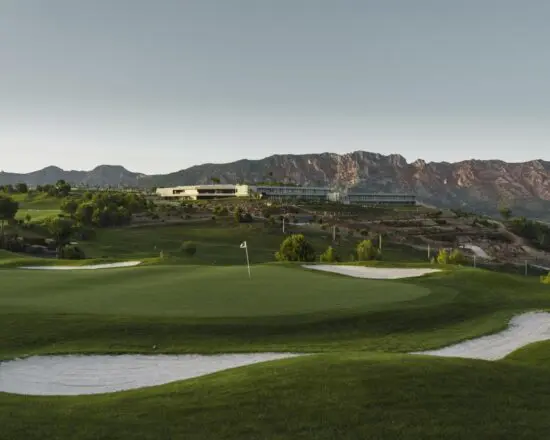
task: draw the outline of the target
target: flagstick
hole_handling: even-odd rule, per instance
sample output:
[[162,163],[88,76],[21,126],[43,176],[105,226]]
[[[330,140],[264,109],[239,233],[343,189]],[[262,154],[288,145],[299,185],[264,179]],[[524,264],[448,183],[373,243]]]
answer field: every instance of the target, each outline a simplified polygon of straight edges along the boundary
[[249,262],[248,246],[246,245],[245,249],[247,264],[249,279],[251,279],[250,263]]

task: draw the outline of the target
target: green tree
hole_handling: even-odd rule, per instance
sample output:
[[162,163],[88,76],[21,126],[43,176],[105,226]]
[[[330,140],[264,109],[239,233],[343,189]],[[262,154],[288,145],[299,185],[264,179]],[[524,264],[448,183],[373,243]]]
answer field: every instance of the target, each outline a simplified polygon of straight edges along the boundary
[[221,182],[221,180],[217,177],[211,177],[211,179],[210,179],[213,184],[220,184]]
[[500,207],[499,211],[501,215],[504,220],[509,220],[512,216],[512,212],[510,208],[506,206],[501,206],[503,207]]
[[61,211],[73,216],[75,215],[79,207],[79,205],[77,201],[76,200],[67,198],[63,200],[60,207]]
[[187,255],[188,257],[192,257],[196,254],[197,250],[197,244],[191,241],[187,241],[183,243],[181,247],[181,251]]
[[295,234],[289,236],[281,243],[279,252],[277,252],[275,256],[278,261],[292,261],[313,262],[316,258],[315,252],[313,247],[306,239],[303,234]]
[[62,179],[56,182],[55,186],[56,194],[60,197],[64,197],[68,196],[71,190],[71,185],[64,180]]
[[46,222],[46,227],[48,231],[55,241],[56,243],[58,258],[62,257],[63,248],[69,243],[71,237],[75,230],[74,227],[74,221],[70,219],[61,217],[51,217]]
[[15,188],[16,192],[21,193],[23,194],[28,193],[28,186],[26,183],[20,182],[22,183],[17,183]]
[[320,257],[320,261],[330,263],[338,261],[338,258],[335,251],[332,246],[329,246],[325,251]]
[[15,217],[19,208],[19,204],[12,198],[8,196],[0,194],[0,244],[3,245],[5,236],[4,227],[5,222],[12,221]]
[[357,261],[368,261],[377,259],[380,256],[379,249],[374,246],[372,240],[363,240],[356,245],[356,251]]

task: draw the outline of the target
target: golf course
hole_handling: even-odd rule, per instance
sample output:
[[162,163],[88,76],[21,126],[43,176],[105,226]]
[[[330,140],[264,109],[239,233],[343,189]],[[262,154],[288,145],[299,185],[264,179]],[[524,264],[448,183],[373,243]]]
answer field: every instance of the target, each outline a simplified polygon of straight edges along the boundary
[[[388,240],[382,252],[367,246],[371,243],[351,234],[333,241],[332,231],[312,226],[295,226],[285,233],[264,219],[246,223],[199,213],[185,220],[95,228],[93,237],[77,241],[86,258],[71,259],[0,250],[0,439],[313,439],[456,439],[473,438],[540,439],[548,432],[550,400],[545,388],[550,374],[550,289],[536,277],[475,268],[452,262],[428,262],[425,253]],[[46,197],[35,197],[23,209],[36,204],[35,218],[20,222],[18,232],[28,241],[48,237],[55,203]],[[301,246],[298,258],[285,243]],[[71,221],[55,210],[61,221]],[[81,229],[70,229],[75,237]],[[331,247],[319,257],[315,253]]]

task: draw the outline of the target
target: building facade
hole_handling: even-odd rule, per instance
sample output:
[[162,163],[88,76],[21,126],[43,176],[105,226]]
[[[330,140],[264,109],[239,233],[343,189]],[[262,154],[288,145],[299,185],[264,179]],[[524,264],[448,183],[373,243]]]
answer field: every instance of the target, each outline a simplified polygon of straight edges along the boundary
[[254,197],[277,200],[288,200],[318,202],[330,201],[348,204],[375,205],[416,205],[416,196],[411,194],[373,193],[357,192],[343,193],[332,191],[327,187],[272,186],[264,185],[243,185],[217,184],[209,185],[180,186],[171,188],[158,188],[155,194],[165,199],[195,200],[214,199],[220,199],[234,197]]

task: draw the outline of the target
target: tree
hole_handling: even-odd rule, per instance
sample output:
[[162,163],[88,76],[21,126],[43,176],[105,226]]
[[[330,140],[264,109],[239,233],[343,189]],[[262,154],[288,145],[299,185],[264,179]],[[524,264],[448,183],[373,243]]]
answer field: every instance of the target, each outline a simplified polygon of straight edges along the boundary
[[320,259],[321,262],[327,262],[327,263],[339,261],[335,251],[332,246],[329,246],[323,254],[321,254]]
[[4,244],[4,225],[6,221],[12,221],[15,217],[19,208],[19,204],[14,200],[10,197],[2,194],[0,194],[0,244]]
[[58,258],[62,258],[62,252],[64,247],[69,241],[74,231],[74,222],[73,220],[61,217],[52,217],[47,220],[46,225],[48,231],[54,239],[56,243]]
[[376,248],[371,240],[363,240],[356,245],[356,251],[357,261],[368,261],[377,259],[380,255],[379,249]]
[[64,180],[62,179],[56,182],[55,186],[56,194],[61,197],[65,197],[68,196],[71,190],[71,185]]
[[197,250],[197,248],[196,243],[195,243],[191,241],[187,241],[183,243],[181,247],[181,251],[185,253],[188,257],[192,257],[196,254]]
[[79,205],[77,201],[73,199],[66,199],[61,203],[60,210],[72,216],[74,216],[77,211],[79,207]]
[[15,191],[16,189],[16,192],[24,194],[24,193],[28,193],[28,185],[25,183],[21,182],[21,183],[16,184]]
[[310,262],[315,261],[316,257],[314,249],[310,243],[306,239],[303,234],[296,234],[288,236],[281,244],[279,252],[277,252],[275,256],[278,261],[295,261]]
[[217,177],[211,177],[211,179],[210,179],[213,184],[220,184],[221,182],[221,180]]
[[506,206],[502,206],[499,210],[499,211],[501,215],[504,220],[509,220],[511,217],[512,216],[512,212],[510,208]]

